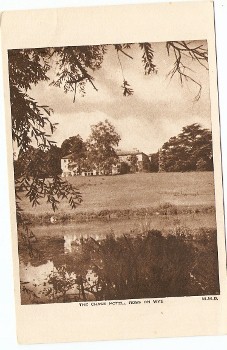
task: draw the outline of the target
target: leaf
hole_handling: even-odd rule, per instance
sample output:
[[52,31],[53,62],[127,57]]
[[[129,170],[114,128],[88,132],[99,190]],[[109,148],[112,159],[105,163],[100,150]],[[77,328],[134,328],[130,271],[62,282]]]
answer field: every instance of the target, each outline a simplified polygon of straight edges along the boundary
[[133,90],[129,84],[125,79],[123,82],[122,89],[123,87],[123,95],[125,96],[129,96],[133,95],[134,91]]
[[153,62],[154,56],[154,52],[152,48],[150,43],[146,42],[144,43],[139,44],[140,47],[143,51],[144,52],[142,58],[143,66],[144,64],[145,75],[149,75],[152,73],[158,72],[157,71],[156,65]]

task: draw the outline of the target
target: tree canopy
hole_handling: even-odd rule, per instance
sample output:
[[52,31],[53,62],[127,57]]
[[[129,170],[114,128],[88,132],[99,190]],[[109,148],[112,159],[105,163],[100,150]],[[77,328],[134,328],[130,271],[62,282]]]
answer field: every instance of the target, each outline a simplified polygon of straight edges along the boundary
[[91,134],[87,141],[88,159],[90,163],[95,165],[100,171],[109,172],[112,166],[117,160],[117,156],[114,147],[117,147],[121,138],[119,134],[116,131],[113,125],[107,120],[103,122],[99,122],[98,124],[91,126]]
[[84,157],[86,151],[86,147],[85,143],[80,135],[76,135],[68,138],[64,140],[61,146],[61,150],[62,154],[63,157],[69,154],[74,154],[76,158],[80,159],[78,158]]
[[208,171],[213,170],[212,138],[212,134],[210,130],[202,128],[200,124],[195,123],[182,128],[182,132],[178,135],[170,138],[168,142],[164,143],[162,147],[159,152],[159,170],[162,171]]

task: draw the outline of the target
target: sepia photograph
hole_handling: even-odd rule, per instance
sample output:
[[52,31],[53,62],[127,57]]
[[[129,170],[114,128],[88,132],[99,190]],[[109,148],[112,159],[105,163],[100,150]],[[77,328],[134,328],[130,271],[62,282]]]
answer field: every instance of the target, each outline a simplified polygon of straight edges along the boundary
[[[212,1],[193,1],[188,2],[60,8],[3,12],[1,20],[2,56],[5,121],[5,154],[7,173],[1,185],[8,196],[1,210],[4,221],[8,220],[3,211],[9,209],[8,226],[2,244],[2,273],[3,289],[7,290],[7,280],[12,279],[10,308],[15,308],[17,343],[22,344],[43,344],[137,339],[144,342],[151,338],[168,338],[222,335],[226,334],[227,318],[226,252],[224,222],[224,195],[220,136],[225,132],[219,121],[214,10]],[[9,260],[12,252],[12,270],[7,269],[4,256]],[[9,294],[1,297],[5,311]],[[3,317],[7,320],[9,315],[3,312]]]
[[15,195],[20,283],[21,305],[60,303],[137,299],[220,295],[219,278],[213,156],[208,54],[207,40],[187,40],[182,41],[149,42],[15,49],[8,50],[8,60],[13,151]]

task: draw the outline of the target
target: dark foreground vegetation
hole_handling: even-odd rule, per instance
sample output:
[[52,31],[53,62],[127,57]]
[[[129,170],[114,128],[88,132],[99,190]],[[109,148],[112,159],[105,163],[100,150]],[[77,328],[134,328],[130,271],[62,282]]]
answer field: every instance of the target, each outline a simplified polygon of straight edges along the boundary
[[[77,240],[74,244],[74,248],[72,252],[65,254],[63,244],[63,239],[48,240],[47,238],[34,244],[34,249],[30,250],[29,262],[37,266],[51,260],[54,264],[51,272],[39,286],[32,284],[27,281],[21,281],[22,304],[41,303],[50,303],[100,300],[105,300],[176,297],[219,294],[218,261],[217,252],[216,229],[201,229],[196,233],[184,228],[177,228],[175,234],[164,235],[159,231],[155,230],[147,231],[144,235],[132,236],[125,235],[118,237],[110,234],[104,239],[98,241],[92,238]],[[21,245],[20,255],[25,263],[26,255],[24,245]]]

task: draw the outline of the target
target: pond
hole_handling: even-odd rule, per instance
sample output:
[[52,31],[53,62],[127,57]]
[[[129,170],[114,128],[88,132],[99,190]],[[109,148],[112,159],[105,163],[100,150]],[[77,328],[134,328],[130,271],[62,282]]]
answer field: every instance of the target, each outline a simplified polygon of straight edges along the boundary
[[[213,213],[185,214],[171,216],[153,216],[148,218],[138,219],[134,218],[130,219],[95,220],[91,222],[78,223],[70,222],[67,224],[54,224],[38,226],[32,226],[31,229],[34,235],[31,240],[31,247],[30,252],[23,244],[19,244],[20,269],[21,291],[21,304],[61,302],[66,302],[84,300],[98,300],[100,291],[104,288],[104,278],[101,273],[104,258],[108,256],[110,265],[115,263],[116,254],[112,255],[112,245],[117,241],[113,241],[105,252],[106,255],[101,256],[98,244],[104,240],[106,240],[106,236],[113,236],[115,240],[120,239],[124,234],[128,237],[145,237],[146,233],[158,228],[162,233],[163,237],[167,237],[170,234],[174,235],[180,230],[185,234],[196,235],[200,228],[206,228],[208,231],[216,227],[215,216]],[[115,290],[116,283],[112,283],[111,288]],[[101,266],[97,275],[97,269],[93,266]],[[113,266],[107,266],[112,273]],[[118,248],[122,250],[122,243],[118,243],[121,244]]]

